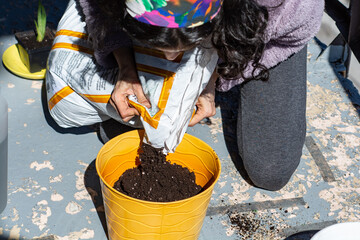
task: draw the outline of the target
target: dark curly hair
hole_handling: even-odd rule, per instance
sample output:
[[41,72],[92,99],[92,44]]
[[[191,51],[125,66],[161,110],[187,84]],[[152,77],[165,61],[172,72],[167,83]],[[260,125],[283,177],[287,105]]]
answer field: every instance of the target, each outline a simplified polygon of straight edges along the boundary
[[[213,31],[212,40],[213,45],[217,50],[219,56],[222,60],[222,62],[218,64],[218,69],[217,70],[220,76],[225,79],[232,79],[241,77],[245,80],[254,79],[260,79],[264,80],[268,79],[268,71],[266,67],[260,63],[261,58],[265,47],[264,34],[267,25],[268,17],[268,12],[266,8],[257,4],[254,0],[224,0],[222,8],[216,20],[215,27]],[[252,65],[254,69],[251,76],[247,78],[242,74],[247,67],[249,63]],[[254,76],[256,70],[260,70],[258,75]]]
[[[260,6],[255,0],[224,0],[222,8],[215,18],[209,22],[197,27],[191,28],[168,28],[155,26],[140,22],[130,16],[126,11],[125,1],[96,0],[101,11],[107,17],[103,22],[103,27],[96,32],[96,36],[91,37],[92,41],[99,46],[105,41],[106,29],[123,30],[132,38],[154,47],[163,47],[161,48],[184,46],[191,46],[199,44],[205,39],[211,35],[212,45],[217,49],[218,54],[222,61],[218,65],[217,71],[222,78],[231,80],[241,77],[245,80],[256,79],[266,80],[268,77],[268,71],[266,67],[259,62],[265,48],[264,35],[268,19],[268,12],[266,7]],[[243,73],[250,63],[254,69],[251,76],[246,77]],[[258,70],[256,77],[255,70]]]

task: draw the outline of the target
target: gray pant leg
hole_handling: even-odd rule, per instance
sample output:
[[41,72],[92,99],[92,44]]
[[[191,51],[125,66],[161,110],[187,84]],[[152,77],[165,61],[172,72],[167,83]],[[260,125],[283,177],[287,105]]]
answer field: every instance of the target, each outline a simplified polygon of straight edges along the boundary
[[216,101],[216,105],[220,106],[220,111],[222,119],[222,125],[224,138],[226,146],[232,161],[233,161],[234,165],[241,175],[249,184],[253,184],[244,168],[243,161],[239,154],[239,151],[237,141],[237,133],[238,111],[238,107],[240,99],[240,86],[236,86],[225,92],[216,92],[216,96],[215,101]]
[[239,154],[242,159],[244,167],[250,179],[255,186],[271,190],[277,190],[285,186],[297,167],[301,157],[306,131],[306,62],[307,48],[305,48],[277,66],[270,70],[270,76],[268,81],[251,81],[240,87],[240,93],[241,97],[239,102],[237,126],[237,139]]

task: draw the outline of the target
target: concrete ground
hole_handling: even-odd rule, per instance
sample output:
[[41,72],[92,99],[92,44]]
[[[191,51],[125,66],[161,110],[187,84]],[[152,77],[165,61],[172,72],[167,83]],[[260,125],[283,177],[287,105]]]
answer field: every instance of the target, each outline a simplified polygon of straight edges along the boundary
[[[226,239],[309,239],[316,231],[338,222],[360,221],[360,123],[360,108],[359,93],[350,81],[338,74],[339,64],[332,63],[338,58],[339,49],[331,47],[324,49],[322,44],[314,39],[308,44],[308,89],[307,112],[307,136],[300,164],[287,186],[280,191],[272,192],[252,187],[242,178],[234,166],[225,145],[219,109],[214,117],[210,118],[211,124],[200,124],[188,129],[188,133],[198,137],[208,143],[216,152],[221,160],[222,172],[214,191],[200,235],[199,240]],[[18,77],[9,72],[2,63],[0,67],[0,84],[2,95],[7,99],[9,106],[8,202],[6,208],[0,215],[0,240],[11,239],[48,239],[71,240],[88,239],[105,240],[104,211],[100,196],[100,188],[94,167],[94,160],[102,145],[94,131],[88,128],[82,128],[65,130],[57,127],[48,114],[42,97],[43,81],[35,81]],[[20,11],[17,19],[8,13],[16,9],[17,0],[14,6],[9,5],[0,21],[2,32],[0,39],[0,54],[16,42],[11,31],[20,22],[26,22],[24,14]],[[62,1],[59,2],[55,10],[59,14],[64,10]],[[29,1],[28,9],[38,1]]]

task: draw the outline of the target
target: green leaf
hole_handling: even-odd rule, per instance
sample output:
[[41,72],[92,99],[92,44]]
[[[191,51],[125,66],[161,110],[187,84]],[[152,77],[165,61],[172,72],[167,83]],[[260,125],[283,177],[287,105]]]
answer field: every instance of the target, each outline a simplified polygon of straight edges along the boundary
[[34,21],[35,23],[37,37],[37,41],[40,42],[44,39],[45,35],[46,25],[46,18],[47,18],[45,9],[40,0],[39,2],[37,16],[37,22],[36,20]]

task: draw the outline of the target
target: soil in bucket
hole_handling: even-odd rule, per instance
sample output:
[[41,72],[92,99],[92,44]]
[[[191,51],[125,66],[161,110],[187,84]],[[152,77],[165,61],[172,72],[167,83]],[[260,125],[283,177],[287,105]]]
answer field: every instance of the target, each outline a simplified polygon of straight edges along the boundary
[[136,167],[125,171],[114,184],[114,188],[120,192],[137,199],[156,202],[170,202],[188,198],[194,196],[202,191],[202,187],[196,184],[194,172],[190,172],[188,168],[182,166],[177,164],[173,164],[166,160],[166,156],[162,151],[162,150],[143,143],[139,151],[139,156],[140,164]]

